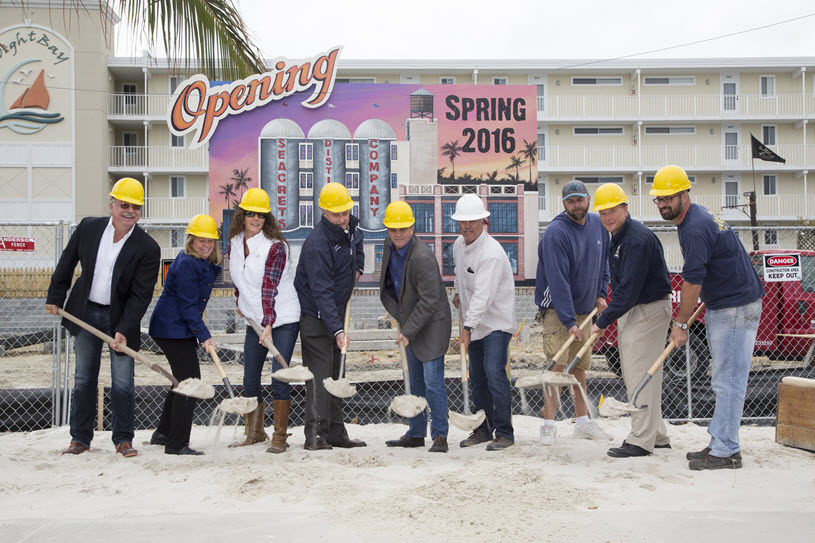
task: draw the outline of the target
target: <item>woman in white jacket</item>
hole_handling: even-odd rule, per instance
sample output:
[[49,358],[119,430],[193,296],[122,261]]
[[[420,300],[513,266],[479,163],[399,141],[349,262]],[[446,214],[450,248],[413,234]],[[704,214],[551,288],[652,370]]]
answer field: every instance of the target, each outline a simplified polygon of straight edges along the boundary
[[[300,306],[293,283],[294,273],[289,257],[289,247],[280,230],[276,219],[271,213],[269,195],[261,189],[252,187],[243,196],[229,229],[229,265],[231,277],[235,287],[238,310],[244,317],[252,319],[263,328],[262,338],[247,324],[244,348],[244,396],[258,398],[258,407],[246,415],[246,439],[236,443],[232,447],[249,445],[267,440],[264,423],[265,405],[260,380],[267,352],[263,344],[263,338],[271,337],[275,347],[286,360],[290,360],[299,331]],[[289,446],[286,442],[291,399],[290,386],[286,383],[273,379],[272,386],[274,431],[271,445],[266,452],[281,453]],[[273,372],[281,368],[277,362],[273,360]]]

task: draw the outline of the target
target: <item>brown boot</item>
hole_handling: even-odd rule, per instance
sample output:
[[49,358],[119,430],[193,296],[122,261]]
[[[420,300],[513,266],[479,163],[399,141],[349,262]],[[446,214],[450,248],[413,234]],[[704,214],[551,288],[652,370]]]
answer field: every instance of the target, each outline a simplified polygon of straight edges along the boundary
[[269,439],[265,431],[264,421],[265,409],[265,402],[258,402],[257,408],[245,415],[246,437],[244,441],[239,441],[228,446],[231,447],[240,447],[262,442]]
[[266,449],[266,452],[273,453],[283,453],[289,446],[286,441],[291,434],[287,433],[291,400],[273,400],[273,413],[274,431],[271,442],[271,446]]

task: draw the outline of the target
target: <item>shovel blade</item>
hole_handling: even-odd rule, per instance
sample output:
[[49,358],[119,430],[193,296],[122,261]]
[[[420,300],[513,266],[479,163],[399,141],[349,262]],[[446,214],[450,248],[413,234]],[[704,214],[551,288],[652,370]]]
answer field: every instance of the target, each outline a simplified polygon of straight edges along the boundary
[[455,427],[465,431],[472,431],[479,427],[483,422],[485,418],[485,411],[480,410],[473,415],[468,415],[462,414],[452,411],[448,412],[448,421],[455,426]]
[[325,389],[332,395],[339,398],[349,398],[355,395],[357,391],[356,387],[350,384],[347,378],[342,378],[335,380],[332,378],[326,378],[323,382]]

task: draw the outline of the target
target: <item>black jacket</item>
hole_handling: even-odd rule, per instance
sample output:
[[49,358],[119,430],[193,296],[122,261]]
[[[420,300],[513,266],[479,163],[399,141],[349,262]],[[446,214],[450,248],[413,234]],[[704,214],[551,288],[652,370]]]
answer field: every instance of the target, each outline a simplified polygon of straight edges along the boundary
[[[114,265],[111,288],[110,313],[111,336],[118,332],[125,336],[129,348],[138,351],[140,347],[140,323],[151,301],[160,266],[160,249],[156,241],[136,224],[133,231],[121,250]],[[99,243],[111,217],[90,217],[82,220],[75,230],[62,254],[52,277],[45,303],[62,307],[67,312],[83,320],[92,284]],[[75,337],[82,328],[64,318],[62,323]],[[71,288],[71,284],[77,263],[81,263],[81,274]],[[70,287],[71,291],[66,304],[65,299]]]
[[351,215],[348,233],[322,217],[305,241],[302,247],[294,281],[294,285],[298,295],[302,313],[322,320],[333,336],[343,329],[343,320],[346,304],[352,295],[356,278],[356,270],[362,272],[364,267],[363,234],[358,228],[359,220]]
[[633,220],[629,216],[620,230],[612,236],[609,252],[609,264],[611,279],[612,297],[607,309],[599,316],[596,323],[598,327],[605,328],[636,305],[654,302],[671,293],[671,285],[664,257],[663,248],[657,236],[637,220]]

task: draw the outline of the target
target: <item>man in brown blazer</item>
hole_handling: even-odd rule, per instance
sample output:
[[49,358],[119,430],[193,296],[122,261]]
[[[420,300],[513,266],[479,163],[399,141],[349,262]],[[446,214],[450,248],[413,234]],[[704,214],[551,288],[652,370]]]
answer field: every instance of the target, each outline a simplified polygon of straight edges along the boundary
[[[447,394],[444,379],[444,355],[448,349],[451,332],[451,311],[436,259],[429,247],[414,235],[415,221],[411,207],[403,201],[395,201],[387,207],[383,224],[389,229],[384,243],[383,262],[380,280],[380,298],[385,308],[399,323],[401,330],[396,342],[404,344],[410,377],[410,388],[413,395],[425,397],[430,411],[430,430],[433,441],[430,452],[447,452],[448,414]],[[388,447],[422,447],[427,430],[427,410],[409,420],[409,430],[397,440],[385,441]]]

